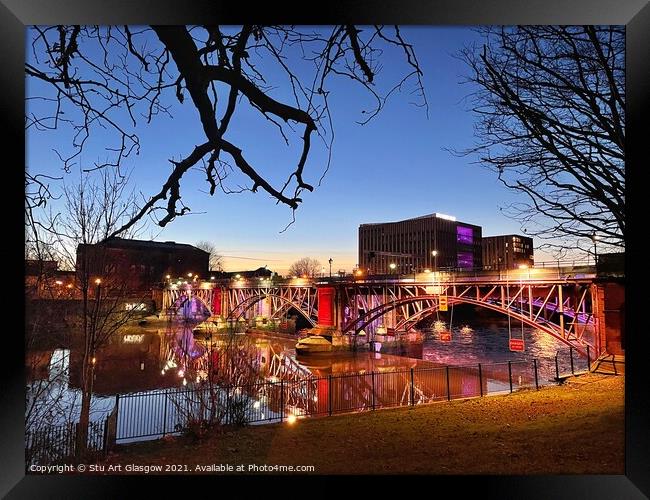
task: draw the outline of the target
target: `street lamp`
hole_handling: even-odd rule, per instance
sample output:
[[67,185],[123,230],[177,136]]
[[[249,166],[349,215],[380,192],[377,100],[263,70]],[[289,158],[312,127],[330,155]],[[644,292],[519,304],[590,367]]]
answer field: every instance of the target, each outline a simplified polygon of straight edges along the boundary
[[328,261],[329,263],[329,276],[331,279],[332,275],[332,267],[333,259],[331,258],[330,257]]
[[[528,278],[530,281],[530,269],[528,265],[526,264],[521,264],[517,267],[521,270],[525,270],[528,269]],[[523,277],[523,272],[522,275]]]
[[437,273],[437,256],[438,252],[437,250],[433,250],[431,253],[431,254],[434,258],[434,274]]
[[592,232],[591,238],[593,242],[594,246],[594,258],[596,269],[597,267],[597,243],[598,237],[597,235],[594,230],[594,232]]
[[396,264],[395,263],[391,263],[390,262],[389,267],[391,270],[391,274],[395,272],[396,266]]

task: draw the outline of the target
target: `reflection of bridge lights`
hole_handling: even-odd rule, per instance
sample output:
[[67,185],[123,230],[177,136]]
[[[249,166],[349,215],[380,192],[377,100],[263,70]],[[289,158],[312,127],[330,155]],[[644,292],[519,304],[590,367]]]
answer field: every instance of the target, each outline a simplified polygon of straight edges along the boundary
[[436,322],[435,320],[433,327],[436,332],[444,331],[446,327],[446,326],[445,322],[438,320]]
[[464,325],[460,330],[461,333],[465,334],[469,334],[473,332],[473,329],[467,325]]

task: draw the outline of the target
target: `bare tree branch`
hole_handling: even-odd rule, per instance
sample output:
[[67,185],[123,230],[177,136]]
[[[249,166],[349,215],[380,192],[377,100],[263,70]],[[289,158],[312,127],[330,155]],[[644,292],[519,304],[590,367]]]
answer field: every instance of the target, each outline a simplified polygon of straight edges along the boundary
[[625,29],[618,26],[523,26],[480,29],[486,39],[485,46],[465,48],[459,56],[472,71],[466,80],[478,89],[468,96],[478,120],[475,126],[477,144],[454,154],[478,156],[478,162],[494,170],[503,184],[524,195],[529,201],[505,206],[505,213],[521,222],[525,231],[559,247],[582,249],[589,252],[593,249],[592,237],[597,237],[604,245],[623,248],[625,235],[625,106]]

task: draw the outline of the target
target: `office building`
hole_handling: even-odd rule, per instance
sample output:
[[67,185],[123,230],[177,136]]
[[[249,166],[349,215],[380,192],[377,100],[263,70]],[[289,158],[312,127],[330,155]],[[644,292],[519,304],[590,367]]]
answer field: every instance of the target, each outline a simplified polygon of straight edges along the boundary
[[482,259],[484,270],[496,270],[515,269],[522,265],[526,265],[530,267],[534,266],[533,246],[533,242],[532,238],[519,235],[496,235],[482,238]]
[[361,224],[359,228],[359,267],[362,272],[373,274],[406,274],[428,270],[465,270],[482,269],[481,227],[468,223],[457,221],[455,217],[437,213],[395,222]]

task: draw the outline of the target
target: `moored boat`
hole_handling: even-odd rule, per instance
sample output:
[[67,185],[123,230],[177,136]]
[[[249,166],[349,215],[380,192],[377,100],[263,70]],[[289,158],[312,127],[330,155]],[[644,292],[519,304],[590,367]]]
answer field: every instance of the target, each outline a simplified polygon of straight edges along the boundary
[[332,343],[325,338],[319,335],[314,335],[301,339],[298,341],[295,347],[297,354],[307,354],[325,352],[330,352],[332,349]]

